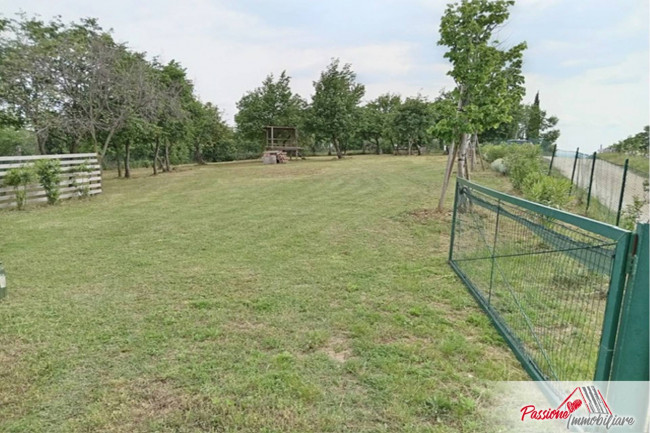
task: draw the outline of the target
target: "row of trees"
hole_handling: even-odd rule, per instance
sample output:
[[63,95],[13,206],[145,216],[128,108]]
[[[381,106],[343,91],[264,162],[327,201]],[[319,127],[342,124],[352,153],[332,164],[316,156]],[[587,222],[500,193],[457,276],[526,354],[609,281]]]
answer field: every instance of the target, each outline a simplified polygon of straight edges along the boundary
[[449,113],[450,95],[445,92],[433,102],[420,95],[404,99],[397,94],[384,94],[362,105],[365,89],[350,66],[334,58],[314,83],[314,97],[308,102],[292,91],[289,77],[284,71],[277,78],[270,74],[261,86],[245,94],[237,104],[236,128],[225,125],[217,106],[199,101],[184,68],[175,61],[163,64],[116,42],[93,18],[67,24],[58,18],[47,22],[20,14],[16,19],[0,19],[0,153],[74,153],[86,151],[96,152],[104,163],[116,163],[118,172],[130,177],[132,160],[148,160],[154,172],[170,170],[173,162],[202,162],[232,159],[237,155],[257,156],[263,148],[263,127],[267,125],[298,125],[302,145],[314,151],[328,150],[340,157],[349,149],[371,150],[377,153],[403,148],[419,152],[423,146],[439,145],[446,137],[442,129],[432,128]]
[[[200,101],[184,69],[177,62],[161,63],[118,43],[91,18],[66,25],[58,19],[47,22],[25,16],[0,20],[0,126],[28,129],[34,134],[38,153],[95,151],[103,161],[113,158],[128,178],[132,156],[151,161],[154,172],[170,170],[172,162],[192,160],[199,163],[233,158],[234,153],[258,156],[264,145],[263,127],[269,125],[298,126],[301,144],[315,151],[325,149],[335,152],[340,159],[348,149],[370,149],[374,152],[395,151],[400,148],[419,152],[423,146],[449,147],[445,186],[457,157],[459,175],[468,177],[481,141],[520,138],[551,143],[557,139],[557,118],[547,115],[540,107],[538,94],[531,105],[522,104],[524,78],[521,72],[525,42],[506,49],[493,36],[494,31],[507,20],[513,0],[469,0],[449,5],[441,20],[439,44],[449,48],[445,56],[451,63],[450,75],[456,83],[454,90],[441,92],[433,102],[420,95],[404,99],[388,92],[362,105],[365,89],[349,65],[334,58],[314,83],[314,94],[309,102],[291,91],[290,78],[284,71],[277,78],[271,74],[255,89],[245,94],[237,103],[236,128],[230,128],[222,119],[218,107]],[[4,141],[0,128],[0,147]]]
[[420,95],[403,99],[399,94],[385,93],[362,105],[365,87],[357,81],[356,75],[349,64],[342,64],[334,58],[314,83],[314,94],[310,102],[293,93],[290,86],[290,78],[284,71],[276,79],[273,74],[268,75],[261,86],[245,94],[237,104],[238,112],[235,117],[237,133],[245,140],[259,144],[263,137],[263,127],[267,125],[286,125],[299,126],[301,144],[315,151],[331,148],[340,159],[348,149],[360,149],[364,152],[370,150],[375,153],[394,152],[403,148],[410,154],[414,152],[420,153],[423,147],[441,146],[450,137],[445,128],[435,128],[437,124],[443,121],[452,109],[449,93],[443,93],[432,102]]
[[0,19],[0,127],[26,128],[35,135],[36,151],[41,154],[93,151],[103,160],[109,155],[117,160],[118,170],[129,178],[131,154],[135,152],[151,160],[155,172],[170,170],[172,154],[191,152],[196,162],[203,163],[205,153],[225,151],[217,148],[228,143],[224,139],[229,132],[217,108],[209,103],[202,103],[194,93],[193,85],[181,65],[174,61],[164,64],[146,58],[145,54],[132,51],[126,45],[118,43],[91,18],[66,25],[58,19],[47,22],[21,15],[15,19]]
[[607,148],[609,151],[629,154],[648,155],[648,148],[650,136],[650,126],[646,125],[642,131],[632,136],[628,136],[628,137],[615,143]]

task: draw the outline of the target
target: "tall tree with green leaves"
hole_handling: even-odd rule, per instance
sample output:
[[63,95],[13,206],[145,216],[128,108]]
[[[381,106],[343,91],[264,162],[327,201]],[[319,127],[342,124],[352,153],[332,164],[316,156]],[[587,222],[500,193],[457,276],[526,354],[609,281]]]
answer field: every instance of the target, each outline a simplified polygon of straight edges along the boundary
[[234,115],[238,133],[243,139],[262,142],[264,135],[263,127],[272,125],[279,126],[296,126],[300,123],[302,114],[306,104],[304,100],[298,95],[293,93],[290,87],[291,78],[284,70],[276,80],[273,74],[269,74],[263,81],[261,86],[245,94],[237,103],[238,114]]
[[540,131],[542,124],[542,118],[541,114],[539,96],[539,92],[537,92],[535,96],[533,104],[530,106],[528,116],[526,128],[526,138],[532,141],[537,141],[540,137]]
[[452,67],[448,74],[454,79],[456,86],[450,94],[456,105],[456,113],[448,122],[456,132],[458,144],[452,141],[446,168],[438,209],[442,208],[454,161],[458,154],[458,177],[469,177],[469,172],[466,164],[469,140],[471,135],[510,120],[511,111],[521,99],[524,93],[521,69],[526,43],[520,43],[507,50],[502,49],[499,41],[493,39],[493,32],[508,19],[510,7],[514,4],[514,0],[465,0],[460,2],[449,4],[441,20],[439,44],[449,48],[444,56],[451,62]]
[[413,146],[416,146],[418,154],[420,154],[420,146],[431,140],[430,131],[433,125],[433,113],[431,103],[419,95],[414,98],[408,98],[397,109],[392,119],[392,124],[396,135],[399,141],[407,143],[408,153],[411,156]]
[[392,118],[402,104],[401,97],[396,94],[385,93],[379,96],[362,107],[358,132],[362,139],[375,143],[375,154],[381,154],[381,141],[389,141],[392,143],[395,136],[393,128]]
[[4,106],[5,117],[12,119],[28,127],[35,133],[39,153],[43,154],[47,153],[47,142],[50,132],[57,123],[58,119],[57,111],[60,100],[57,95],[56,82],[52,74],[52,64],[61,30],[64,26],[58,18],[47,23],[37,18],[28,18],[23,14],[17,19],[0,19],[0,106]]
[[365,92],[365,86],[356,82],[356,75],[352,70],[350,64],[340,65],[339,59],[333,59],[326,69],[322,72],[318,81],[314,82],[315,93],[312,98],[310,120],[311,129],[319,136],[330,140],[340,160],[343,156],[342,149],[344,145],[343,141],[348,140],[355,132],[359,118],[359,104]]

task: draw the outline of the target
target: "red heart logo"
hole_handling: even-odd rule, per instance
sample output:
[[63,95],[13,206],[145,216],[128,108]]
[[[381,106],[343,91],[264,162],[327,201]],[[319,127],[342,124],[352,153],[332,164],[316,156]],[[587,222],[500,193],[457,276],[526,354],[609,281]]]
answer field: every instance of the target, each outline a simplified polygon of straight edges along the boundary
[[579,399],[576,400],[571,402],[568,402],[567,404],[567,408],[569,412],[569,413],[573,413],[576,410],[582,405],[582,401]]

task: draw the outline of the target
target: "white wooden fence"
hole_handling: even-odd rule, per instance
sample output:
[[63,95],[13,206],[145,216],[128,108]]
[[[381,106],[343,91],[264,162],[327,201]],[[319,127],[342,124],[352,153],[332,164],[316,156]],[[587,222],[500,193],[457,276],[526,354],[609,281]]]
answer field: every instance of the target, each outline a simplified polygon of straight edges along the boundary
[[[56,159],[60,161],[61,167],[60,198],[62,199],[80,196],[85,189],[89,195],[102,193],[101,172],[96,153],[85,153],[83,154],[68,154],[0,157],[0,208],[16,206],[14,188],[4,185],[4,179],[9,169],[32,165],[39,159]],[[37,182],[27,187],[27,203],[47,202],[43,187]],[[76,171],[77,167],[85,163],[89,171],[81,173]]]

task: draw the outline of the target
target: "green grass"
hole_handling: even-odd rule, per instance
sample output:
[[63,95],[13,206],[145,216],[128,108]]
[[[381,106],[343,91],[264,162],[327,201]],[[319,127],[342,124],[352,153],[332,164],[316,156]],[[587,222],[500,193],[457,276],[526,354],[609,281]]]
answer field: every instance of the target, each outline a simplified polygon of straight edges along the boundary
[[[0,257],[7,272],[8,295],[0,304],[0,432],[151,431],[232,431],[245,432],[484,431],[490,428],[482,412],[489,405],[487,380],[522,380],[528,377],[446,262],[451,214],[432,212],[438,197],[445,157],[356,156],[339,161],[319,157],[270,167],[254,161],[182,168],[174,173],[152,177],[144,170],[135,170],[136,178],[126,181],[105,172],[105,194],[88,201],[68,201],[57,206],[0,212]],[[504,189],[508,181],[487,171],[474,176],[479,182]],[[454,189],[447,197],[450,210]]]
[[631,155],[620,153],[598,153],[598,158],[602,159],[617,165],[624,166],[625,159],[629,159],[629,169],[634,172],[648,179],[649,175],[650,165],[648,156],[636,155]]

